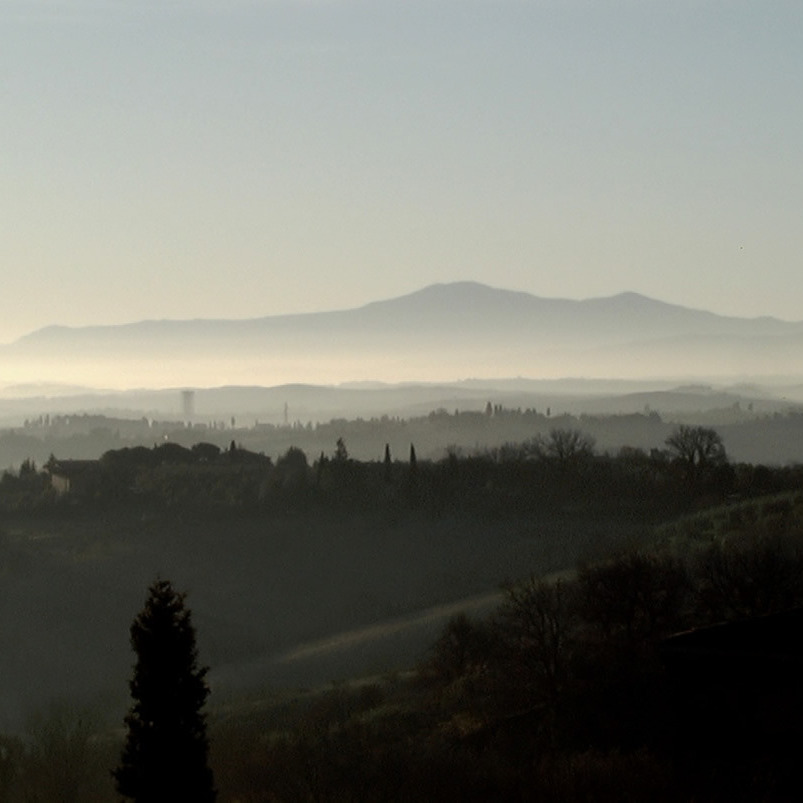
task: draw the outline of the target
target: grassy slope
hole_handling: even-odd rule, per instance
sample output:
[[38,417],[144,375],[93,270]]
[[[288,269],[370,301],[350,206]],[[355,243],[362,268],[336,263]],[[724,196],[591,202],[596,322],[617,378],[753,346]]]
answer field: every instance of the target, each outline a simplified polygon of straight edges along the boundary
[[259,686],[297,686],[412,665],[453,609],[433,607],[494,592],[503,580],[570,567],[612,544],[641,534],[641,528],[569,519],[539,522],[514,519],[490,522],[411,516],[386,521],[376,516],[341,519],[308,515],[271,519],[187,520],[107,512],[95,515],[6,517],[1,523],[0,566],[3,582],[0,594],[0,731],[17,728],[29,711],[42,708],[50,700],[101,701],[110,718],[120,717],[127,703],[127,683],[133,658],[128,645],[128,627],[144,600],[146,588],[158,573],[188,592],[203,659],[211,665],[210,681],[223,694]]

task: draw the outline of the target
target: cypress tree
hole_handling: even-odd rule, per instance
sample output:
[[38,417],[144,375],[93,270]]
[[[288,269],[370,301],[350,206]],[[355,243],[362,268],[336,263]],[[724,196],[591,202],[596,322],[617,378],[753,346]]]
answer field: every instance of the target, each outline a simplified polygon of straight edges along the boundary
[[414,446],[411,442],[410,446],[409,463],[409,469],[406,481],[406,486],[408,499],[412,504],[417,500],[418,494],[418,475],[416,451]]
[[135,619],[130,630],[131,645],[138,658],[130,685],[133,704],[125,720],[127,736],[120,764],[113,772],[118,793],[139,803],[157,803],[184,800],[196,803],[212,803],[216,797],[212,773],[208,765],[208,743],[205,718],[202,709],[209,693],[205,677],[209,668],[199,667],[194,630],[189,610],[184,605],[185,595],[177,593],[169,581],[157,580],[151,585],[144,608]]
[[391,456],[390,447],[388,443],[385,444],[384,461],[384,478],[386,482],[390,482],[392,478],[392,463]]

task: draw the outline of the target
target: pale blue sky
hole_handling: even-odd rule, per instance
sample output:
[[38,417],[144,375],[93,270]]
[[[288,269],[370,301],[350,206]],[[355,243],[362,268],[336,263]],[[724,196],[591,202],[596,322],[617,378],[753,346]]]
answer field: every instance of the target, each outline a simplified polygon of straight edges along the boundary
[[803,319],[803,91],[803,3],[771,0],[522,0],[305,0],[148,2],[0,0],[0,265],[0,342],[48,324],[117,323],[147,318],[242,317],[348,307],[414,290],[432,282],[470,279],[544,296],[581,298],[630,291],[723,313]]

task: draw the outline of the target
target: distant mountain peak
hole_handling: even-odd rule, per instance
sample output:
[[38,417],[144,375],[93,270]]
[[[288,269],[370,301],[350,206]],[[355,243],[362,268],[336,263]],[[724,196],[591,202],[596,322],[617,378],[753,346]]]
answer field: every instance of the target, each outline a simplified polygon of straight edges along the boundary
[[632,291],[582,300],[542,297],[472,281],[433,283],[414,292],[351,309],[235,320],[151,320],[114,326],[46,327],[0,349],[0,367],[17,381],[84,383],[103,367],[103,385],[153,386],[158,372],[173,384],[203,385],[238,384],[269,380],[269,384],[440,380],[506,374],[513,376],[636,376],[640,370],[652,376],[746,375],[757,370],[792,374],[802,365],[803,326],[770,319],[731,318],[660,301]]
[[448,298],[452,299],[485,298],[492,296],[515,294],[515,291],[499,289],[479,282],[467,280],[443,283],[434,283],[419,289],[403,295],[371,302],[364,306],[370,306],[424,299],[439,299]]

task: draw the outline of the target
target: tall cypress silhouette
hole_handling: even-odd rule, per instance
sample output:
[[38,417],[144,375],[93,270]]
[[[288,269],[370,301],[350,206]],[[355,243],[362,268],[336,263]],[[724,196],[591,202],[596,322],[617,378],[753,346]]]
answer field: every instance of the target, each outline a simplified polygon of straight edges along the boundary
[[386,482],[390,482],[392,478],[392,462],[390,449],[390,445],[386,442],[385,446],[384,459],[383,463],[384,467],[384,478]]
[[131,644],[137,658],[130,690],[134,702],[125,720],[128,730],[120,764],[113,772],[118,793],[139,803],[158,803],[183,800],[199,803],[212,803],[216,798],[212,773],[208,765],[208,743],[205,718],[202,709],[209,693],[205,678],[208,668],[199,667],[195,635],[189,610],[184,605],[185,595],[176,592],[169,581],[157,580],[150,587],[145,606],[131,625]]

